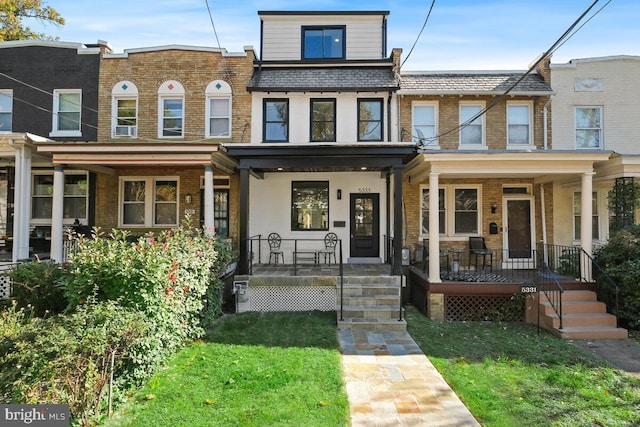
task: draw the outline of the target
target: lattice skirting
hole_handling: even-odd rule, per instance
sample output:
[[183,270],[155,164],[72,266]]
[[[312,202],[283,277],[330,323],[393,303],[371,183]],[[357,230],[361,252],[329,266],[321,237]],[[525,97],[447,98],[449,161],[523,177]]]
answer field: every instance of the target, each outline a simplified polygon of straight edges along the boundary
[[250,311],[311,311],[315,310],[322,311],[332,311],[336,310],[336,289],[329,287],[290,287],[261,286],[257,287],[250,287]]
[[0,272],[0,299],[4,299],[9,298],[10,295],[12,290],[12,281],[8,274],[5,272]]
[[461,321],[502,320],[506,318],[520,321],[524,318],[522,306],[514,302],[514,297],[509,295],[493,296],[486,295],[480,296],[457,296],[445,295],[445,319],[452,321]]

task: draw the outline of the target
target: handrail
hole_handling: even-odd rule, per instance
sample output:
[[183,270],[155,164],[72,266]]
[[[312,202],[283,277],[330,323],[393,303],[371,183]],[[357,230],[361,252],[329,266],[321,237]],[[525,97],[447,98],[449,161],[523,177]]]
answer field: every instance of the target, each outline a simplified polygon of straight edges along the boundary
[[344,319],[343,315],[344,299],[344,276],[343,263],[342,240],[340,239],[338,240],[339,254],[339,266],[340,288],[340,320],[343,321]]
[[591,261],[591,265],[596,268],[599,273],[595,279],[596,283],[597,283],[602,279],[607,282],[614,288],[615,295],[614,302],[615,306],[613,312],[616,318],[616,327],[619,327],[618,313],[619,309],[619,288],[617,284],[608,274],[598,263],[592,256],[582,249],[583,256],[584,256]]
[[248,256],[249,264],[249,275],[253,275],[253,242],[257,237],[258,241],[258,263],[262,262],[261,261],[261,234],[257,234],[248,238],[249,244],[249,252]]
[[[538,299],[540,296],[540,290],[543,292],[547,300],[559,319],[559,329],[563,330],[562,300],[562,296],[564,292],[564,289],[547,263],[543,262],[540,266],[540,271],[536,279],[539,291],[538,294]],[[538,301],[538,317],[537,326],[539,335],[540,329],[540,301]]]

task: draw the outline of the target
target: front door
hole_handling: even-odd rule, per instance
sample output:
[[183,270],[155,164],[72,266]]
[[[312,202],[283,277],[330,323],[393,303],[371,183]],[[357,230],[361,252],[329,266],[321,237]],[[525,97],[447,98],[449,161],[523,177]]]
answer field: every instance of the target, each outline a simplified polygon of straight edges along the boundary
[[513,268],[532,268],[534,240],[533,239],[533,225],[532,199],[505,199],[506,208],[505,211],[506,215],[505,222],[507,224],[505,236],[506,261],[510,263]]
[[350,257],[379,257],[379,243],[380,239],[379,230],[379,194],[375,193],[368,194],[356,193],[350,194]]

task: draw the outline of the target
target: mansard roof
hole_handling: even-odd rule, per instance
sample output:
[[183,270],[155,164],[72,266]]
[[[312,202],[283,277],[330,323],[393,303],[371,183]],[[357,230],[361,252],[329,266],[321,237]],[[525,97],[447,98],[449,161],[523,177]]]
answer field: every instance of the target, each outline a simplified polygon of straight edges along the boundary
[[538,96],[552,95],[552,89],[539,74],[514,71],[494,72],[444,72],[406,73],[401,74],[400,89],[397,94],[426,94],[449,95],[499,95],[504,93],[516,84],[509,93],[513,95]]
[[316,92],[327,91],[358,91],[367,92],[397,90],[399,85],[390,67],[332,67],[312,68],[283,67],[281,68],[256,68],[247,88],[250,91],[274,91],[278,92],[295,91],[311,91]]

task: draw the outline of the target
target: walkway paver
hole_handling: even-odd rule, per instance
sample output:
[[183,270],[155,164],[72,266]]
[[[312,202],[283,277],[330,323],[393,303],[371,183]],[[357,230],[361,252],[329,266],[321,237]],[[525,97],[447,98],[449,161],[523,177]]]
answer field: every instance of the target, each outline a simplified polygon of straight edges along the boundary
[[433,427],[481,426],[479,424],[417,345],[410,335],[404,331],[376,331],[343,329],[338,332],[346,387],[349,400],[352,427],[393,427],[398,426]]

